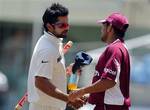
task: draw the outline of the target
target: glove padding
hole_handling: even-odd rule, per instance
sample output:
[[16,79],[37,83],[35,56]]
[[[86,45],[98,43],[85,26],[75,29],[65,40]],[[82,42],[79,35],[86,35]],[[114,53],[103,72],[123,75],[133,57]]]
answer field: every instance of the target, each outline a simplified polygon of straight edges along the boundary
[[88,65],[92,62],[93,58],[89,55],[86,53],[82,51],[81,51],[77,53],[75,57],[75,63],[73,65],[72,70],[73,74],[79,69],[84,66],[87,65]]

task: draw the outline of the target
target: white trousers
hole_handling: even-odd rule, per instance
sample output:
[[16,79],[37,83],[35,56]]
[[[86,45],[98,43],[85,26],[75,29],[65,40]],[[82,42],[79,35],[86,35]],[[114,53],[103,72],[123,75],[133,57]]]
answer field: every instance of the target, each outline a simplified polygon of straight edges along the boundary
[[63,110],[63,109],[49,106],[45,106],[37,104],[33,103],[35,104],[31,103],[29,105],[29,110]]

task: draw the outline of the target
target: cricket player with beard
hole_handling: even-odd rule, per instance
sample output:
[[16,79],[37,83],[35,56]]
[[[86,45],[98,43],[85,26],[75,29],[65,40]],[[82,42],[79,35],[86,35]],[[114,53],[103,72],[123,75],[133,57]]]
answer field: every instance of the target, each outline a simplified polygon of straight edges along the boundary
[[125,44],[124,39],[125,34],[127,30],[129,24],[127,18],[123,15],[120,13],[113,13],[105,19],[103,20],[99,20],[98,23],[102,24],[102,26],[101,33],[102,31],[101,40],[106,43],[107,43],[107,46],[105,50],[101,55],[95,68],[95,72],[93,78],[92,84],[90,86],[81,88],[81,89],[70,94],[69,99],[70,101],[74,101],[77,97],[80,97],[86,94],[90,93],[90,95],[88,99],[88,102],[96,105],[94,109],[95,110],[129,110],[130,102],[129,88],[130,82],[130,60],[128,50]]
[[59,3],[55,3],[46,9],[46,10],[42,18],[43,20],[44,33],[39,39],[34,49],[30,64],[28,79],[28,91],[29,110],[64,110],[66,106],[66,103],[69,103],[76,108],[78,108],[82,106],[83,105],[83,101],[79,98],[75,100],[75,102],[69,102],[68,98],[67,89],[67,83],[65,67],[64,63],[62,61],[63,56],[62,47],[62,39],[65,38],[69,29],[68,18],[68,9],[60,4]]

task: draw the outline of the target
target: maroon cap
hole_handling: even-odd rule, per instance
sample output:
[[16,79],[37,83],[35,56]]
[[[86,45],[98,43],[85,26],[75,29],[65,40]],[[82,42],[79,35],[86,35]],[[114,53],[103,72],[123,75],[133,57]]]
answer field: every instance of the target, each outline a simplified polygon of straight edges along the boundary
[[127,17],[126,17],[120,13],[113,13],[105,19],[103,20],[98,20],[98,23],[106,23],[107,22],[112,24],[113,26],[122,31],[126,31],[126,29],[127,29],[129,24],[128,21]]

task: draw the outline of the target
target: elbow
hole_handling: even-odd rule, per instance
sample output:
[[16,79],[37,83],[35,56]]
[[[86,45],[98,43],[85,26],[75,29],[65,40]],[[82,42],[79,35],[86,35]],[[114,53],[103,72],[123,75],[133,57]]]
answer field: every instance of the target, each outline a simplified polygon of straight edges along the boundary
[[[103,85],[105,90],[112,88],[116,85],[116,82],[113,80],[106,79],[102,79],[101,81],[102,83],[102,87]],[[105,85],[105,86],[104,87],[104,85]]]
[[109,83],[109,87],[107,88],[113,88],[116,84],[116,82],[112,80],[110,80]]

